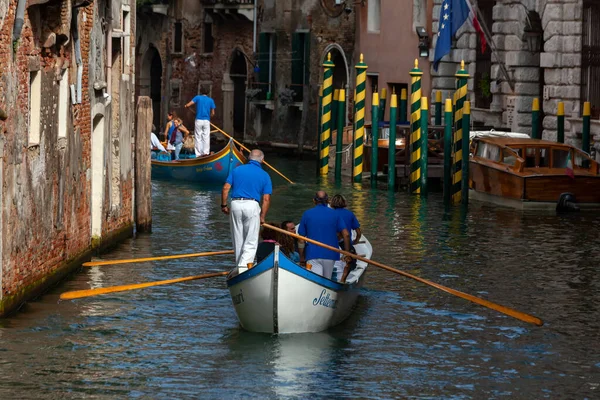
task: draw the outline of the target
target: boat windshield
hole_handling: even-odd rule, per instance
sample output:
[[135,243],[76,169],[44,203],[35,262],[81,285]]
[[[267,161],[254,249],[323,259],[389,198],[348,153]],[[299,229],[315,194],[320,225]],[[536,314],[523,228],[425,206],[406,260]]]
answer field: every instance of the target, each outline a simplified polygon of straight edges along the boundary
[[506,148],[507,149],[503,149],[503,154],[502,152],[503,157],[502,162],[507,165],[514,166],[516,162],[518,157],[516,153],[510,149]]
[[548,148],[540,147],[529,147],[525,149],[525,168],[545,167],[549,167],[549,152]]
[[495,161],[499,160],[500,153],[500,149],[498,146],[488,143],[480,142],[477,147],[477,156],[480,157]]

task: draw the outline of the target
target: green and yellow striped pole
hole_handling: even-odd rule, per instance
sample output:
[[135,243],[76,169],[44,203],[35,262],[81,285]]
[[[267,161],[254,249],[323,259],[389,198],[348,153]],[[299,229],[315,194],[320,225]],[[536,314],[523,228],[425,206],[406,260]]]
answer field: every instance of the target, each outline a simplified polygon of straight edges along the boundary
[[427,97],[422,97],[421,102],[420,118],[421,126],[421,171],[421,195],[427,195],[428,191],[428,187],[427,183],[428,173],[428,126],[429,114]]
[[361,54],[359,63],[355,66],[357,75],[356,82],[355,111],[355,124],[354,139],[353,162],[353,181],[357,183],[362,182],[364,142],[364,137],[365,131],[364,126],[365,110],[366,88],[366,72],[368,67],[364,61],[363,53]]
[[445,102],[445,119],[444,142],[444,167],[443,190],[443,194],[444,204],[447,206],[451,204],[451,190],[452,186],[451,182],[452,178],[452,149],[453,139],[452,134],[453,112],[453,107],[452,100],[448,98]]
[[[456,105],[455,106],[454,122],[455,126],[453,156],[453,164],[452,187],[451,191],[452,195],[452,204],[459,204],[461,201],[462,183],[463,139],[462,118],[463,112],[463,105],[467,98],[467,83],[469,76],[468,71],[465,70],[465,65],[463,59],[460,70],[456,72],[457,84],[457,89],[454,96]],[[468,137],[463,138],[469,142]]]
[[380,122],[381,121],[385,121],[385,117],[387,100],[387,90],[385,87],[380,89],[380,98],[379,115],[378,113]]
[[331,54],[328,52],[327,59],[323,64],[324,70],[323,93],[323,104],[322,127],[320,142],[321,143],[320,156],[320,175],[328,175],[329,151],[331,132],[332,103],[333,85],[333,69],[335,66],[331,59]]
[[337,91],[338,93],[338,99],[337,106],[338,104],[337,123],[336,145],[335,166],[335,180],[341,179],[342,163],[343,132],[345,123],[344,113],[345,107],[345,89],[341,89]]
[[400,108],[399,121],[402,123],[408,122],[407,117],[407,89],[403,88],[402,90],[401,88],[400,103]]
[[417,194],[421,194],[421,106],[421,78],[423,73],[418,67],[418,60],[415,59],[414,68],[410,71],[411,81],[411,109],[410,122],[411,126],[410,145],[410,193]]
[[540,139],[541,137],[539,127],[539,116],[540,112],[539,99],[537,98],[533,98],[532,103],[532,132],[531,137],[534,139]]
[[390,101],[390,121],[389,130],[388,153],[388,190],[393,191],[395,190],[396,167],[395,164],[396,157],[395,152],[396,135],[397,109],[397,95],[394,93],[392,93]]
[[469,166],[470,140],[466,138],[470,138],[470,123],[471,109],[469,101],[465,101],[463,105],[462,122],[462,129],[463,137],[465,138],[462,142],[462,152],[463,156],[462,171],[462,192],[461,196],[462,204],[468,204],[469,194]]
[[560,143],[564,143],[564,125],[565,121],[564,110],[564,103],[562,102],[558,102],[557,119],[557,142]]
[[377,92],[374,92],[372,96],[372,110],[371,114],[372,118],[371,136],[372,140],[371,153],[371,187],[376,189],[377,185],[378,154],[379,126],[379,109],[380,107],[379,96]]
[[436,91],[435,102],[435,111],[434,124],[439,127],[442,123],[442,92],[440,91]]

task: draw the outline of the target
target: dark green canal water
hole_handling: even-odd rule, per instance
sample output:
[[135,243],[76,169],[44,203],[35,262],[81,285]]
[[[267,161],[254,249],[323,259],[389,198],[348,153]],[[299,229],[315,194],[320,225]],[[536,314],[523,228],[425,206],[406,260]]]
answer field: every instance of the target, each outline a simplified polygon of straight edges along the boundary
[[[438,192],[424,200],[401,193],[396,194],[320,181],[314,176],[314,163],[269,156],[269,161],[299,183],[291,187],[272,173],[275,186],[269,221],[298,220],[318,188],[345,194],[373,245],[373,259],[430,280],[541,317],[546,325],[538,328],[371,266],[354,315],[342,325],[324,333],[274,336],[246,332],[239,327],[223,277],[70,301],[58,301],[58,295],[64,291],[175,278],[230,269],[232,256],[119,265],[85,269],[11,317],[0,322],[0,399],[80,398],[102,399],[131,397],[165,399],[182,398],[420,398],[461,399],[516,398],[585,399],[600,398],[600,215],[585,213],[558,216],[553,213],[521,212],[473,203],[467,212],[456,209],[445,212]],[[219,212],[219,189],[169,182],[153,182],[153,233],[128,240],[102,258],[115,259],[185,253],[231,248],[228,220]]]

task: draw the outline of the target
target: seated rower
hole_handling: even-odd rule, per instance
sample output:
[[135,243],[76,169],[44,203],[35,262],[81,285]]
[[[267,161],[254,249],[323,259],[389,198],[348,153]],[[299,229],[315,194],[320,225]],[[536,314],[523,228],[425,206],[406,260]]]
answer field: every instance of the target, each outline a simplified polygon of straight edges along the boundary
[[[355,237],[351,244],[350,252],[356,255],[356,251],[353,245],[358,244],[362,235],[361,232],[360,225],[354,213],[346,208],[347,204],[346,200],[343,195],[337,194],[331,199],[330,206],[343,219],[347,229],[349,230],[351,238],[355,235]],[[349,268],[345,271],[345,275],[342,275],[342,280],[346,279],[348,273],[355,269],[357,264],[356,258],[349,263]],[[338,235],[340,249],[344,245],[342,236]]]
[[[276,231],[263,227],[260,234],[262,242],[258,244],[256,255],[256,263],[259,263],[270,254],[273,252],[277,243],[277,236]],[[270,225],[276,225],[275,223],[269,222]]]

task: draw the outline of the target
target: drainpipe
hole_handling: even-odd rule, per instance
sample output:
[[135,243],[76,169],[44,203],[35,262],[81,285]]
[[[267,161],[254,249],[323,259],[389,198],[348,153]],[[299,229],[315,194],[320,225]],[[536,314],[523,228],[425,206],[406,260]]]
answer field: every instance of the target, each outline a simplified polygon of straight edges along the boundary
[[78,22],[79,12],[79,8],[74,8],[73,11],[73,19],[72,17],[73,30],[72,34],[74,43],[75,51],[75,59],[77,67],[77,86],[76,91],[77,99],[76,104],[81,104],[82,100],[82,78],[83,68],[81,56],[81,50],[80,43]]
[[24,24],[24,15],[26,3],[26,0],[18,0],[15,20],[13,30],[13,42],[17,42],[20,39],[22,28]]
[[106,49],[107,53],[106,62],[107,63],[106,68],[106,93],[110,96],[112,96],[112,40],[112,28],[113,30],[112,21],[112,0],[107,0],[107,10],[108,20],[106,36]]
[[253,17],[253,55],[256,56],[256,47],[257,27],[257,0],[254,0]]

